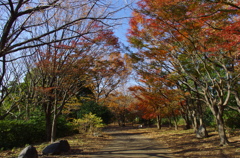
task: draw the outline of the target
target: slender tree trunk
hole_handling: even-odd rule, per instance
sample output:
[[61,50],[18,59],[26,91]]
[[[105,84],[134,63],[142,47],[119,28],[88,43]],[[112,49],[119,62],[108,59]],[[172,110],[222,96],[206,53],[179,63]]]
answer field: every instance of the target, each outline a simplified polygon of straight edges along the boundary
[[177,118],[174,116],[173,115],[174,122],[175,130],[178,130]]
[[29,120],[30,116],[30,111],[29,104],[27,104],[26,107],[26,120]]
[[178,126],[177,121],[174,120],[175,130],[178,130]]
[[51,139],[51,132],[52,128],[51,119],[51,114],[47,113],[45,115],[45,121],[46,129],[46,133],[47,141],[50,141]]
[[45,126],[46,130],[46,137],[47,141],[50,141],[51,139],[52,123],[51,114],[51,108],[52,110],[51,105],[50,103],[44,103],[43,107],[44,105],[45,115],[45,122],[46,128]]
[[27,98],[26,101],[26,120],[29,120],[30,116],[30,105],[32,104],[29,98],[29,95],[27,95],[26,98]]
[[[3,55],[1,60],[2,64],[1,67],[2,71],[0,75],[0,107],[2,107],[4,99],[5,99],[5,90],[6,90],[3,83],[4,77],[6,73],[6,59],[5,55]],[[4,113],[6,114],[0,114],[0,120],[2,120],[10,113],[8,112]]]
[[199,119],[199,126],[205,126],[203,122],[203,118],[201,116]]
[[56,134],[57,120],[57,115],[54,114],[52,124],[51,138],[51,143],[53,143],[56,139]]
[[193,128],[195,132],[197,131],[198,127],[198,123],[196,113],[195,111],[192,112],[193,124]]
[[[188,108],[182,108],[181,113],[183,120],[184,118],[185,124],[185,129],[190,129],[191,127],[191,121],[189,117],[190,114],[189,109],[189,105],[187,102],[185,106]],[[184,106],[181,102],[181,106],[184,107]]]
[[53,111],[54,109],[53,114],[52,126],[51,137],[51,143],[53,143],[56,139],[56,131],[57,117],[58,116],[57,113],[57,93],[55,89],[55,96],[54,107]]
[[234,94],[237,106],[231,106],[229,105],[230,108],[239,112],[240,114],[240,96],[238,91],[237,90],[232,92]]
[[191,122],[188,116],[187,117],[187,113],[186,115],[182,116],[185,122],[185,129],[190,129],[191,127]]
[[169,124],[169,128],[173,127],[172,126],[172,124],[171,117],[168,117]]
[[159,114],[156,119],[157,121],[157,129],[159,129],[160,131],[161,127],[161,118]]
[[121,116],[121,122],[122,122],[121,126],[125,127],[125,115],[124,112]]
[[4,88],[3,82],[5,74],[6,74],[6,56],[4,56],[6,55],[2,56],[2,60],[1,63],[2,61],[2,66],[1,67],[2,71],[0,75],[0,89],[2,94],[1,94],[0,98],[1,100],[0,101],[3,101],[4,95],[3,93],[5,89]]
[[121,127],[121,121],[119,117],[118,122],[119,127]]

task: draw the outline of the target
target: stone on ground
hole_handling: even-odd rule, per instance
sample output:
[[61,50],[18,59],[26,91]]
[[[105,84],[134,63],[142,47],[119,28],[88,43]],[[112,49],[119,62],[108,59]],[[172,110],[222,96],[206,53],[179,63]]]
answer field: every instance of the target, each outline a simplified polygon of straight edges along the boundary
[[19,155],[18,158],[38,158],[38,153],[35,147],[34,147],[30,145],[30,146],[27,147],[22,150]]
[[61,140],[56,142],[55,142],[51,144],[44,148],[42,152],[44,156],[45,155],[58,155],[64,152],[68,152],[70,150],[70,146],[67,140]]
[[206,129],[207,128],[201,125],[196,132],[196,137],[199,138],[204,138],[208,137],[208,133]]

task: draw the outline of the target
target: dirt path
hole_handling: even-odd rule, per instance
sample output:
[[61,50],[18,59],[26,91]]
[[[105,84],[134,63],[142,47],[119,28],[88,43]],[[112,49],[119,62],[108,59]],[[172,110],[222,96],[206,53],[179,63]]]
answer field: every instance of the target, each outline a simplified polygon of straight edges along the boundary
[[109,145],[104,148],[96,153],[92,153],[90,157],[95,158],[102,158],[100,157],[109,158],[159,158],[157,157],[166,158],[170,158],[171,154],[167,151],[169,150],[163,146],[152,139],[147,138],[144,134],[147,134],[141,130],[137,129],[131,129],[127,128],[119,130],[120,129],[108,129],[107,133],[111,135],[113,138],[109,144]]

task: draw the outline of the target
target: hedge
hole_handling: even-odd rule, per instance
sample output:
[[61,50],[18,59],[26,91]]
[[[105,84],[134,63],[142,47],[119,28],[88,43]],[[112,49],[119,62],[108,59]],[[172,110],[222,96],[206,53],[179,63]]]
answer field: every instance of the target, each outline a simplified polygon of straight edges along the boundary
[[[1,150],[10,149],[14,147],[21,147],[26,145],[27,144],[33,144],[42,142],[46,141],[45,122],[41,119],[37,119],[35,120],[24,121],[14,120],[1,120],[0,123],[0,148]],[[57,138],[62,137],[74,134],[76,133],[73,129],[72,125],[67,122],[67,121],[63,119],[59,119],[58,123],[57,124]]]

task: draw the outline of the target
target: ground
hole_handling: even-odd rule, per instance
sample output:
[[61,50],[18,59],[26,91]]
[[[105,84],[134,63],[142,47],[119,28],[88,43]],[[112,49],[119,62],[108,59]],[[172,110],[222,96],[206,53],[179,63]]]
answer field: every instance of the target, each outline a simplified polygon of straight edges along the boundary
[[193,158],[191,157],[198,158],[240,158],[240,135],[239,131],[235,132],[230,135],[228,134],[229,139],[230,143],[228,146],[220,146],[219,143],[220,143],[218,134],[215,129],[211,128],[208,128],[209,136],[209,137],[202,139],[198,139],[195,134],[193,130],[184,130],[180,129],[176,131],[177,130],[166,128],[161,129],[163,130],[159,130],[153,129],[148,133],[148,137],[157,139],[160,144],[164,144],[168,148],[169,148],[174,157],[186,157]]
[[159,143],[153,138],[151,138],[147,137],[148,131],[142,130],[140,130],[135,127],[126,127],[122,128],[111,128],[106,131],[107,134],[112,136],[112,138],[113,138],[109,144],[97,152],[91,154],[91,158],[123,158],[121,157],[128,158],[153,158],[162,157],[167,158],[172,157],[170,153],[168,148],[167,148],[163,145]]
[[[239,132],[235,133],[231,133],[229,136],[230,145],[226,146],[219,146],[219,140],[217,132],[213,129],[209,129],[209,137],[202,139],[197,139],[194,134],[193,130],[184,130],[180,129],[176,131],[173,129],[166,127],[158,131],[155,127],[148,128],[150,127],[137,128],[137,126],[130,126],[124,127],[110,126],[104,131],[102,136],[96,137],[89,135],[84,135],[80,134],[68,137],[62,138],[68,140],[71,147],[71,151],[63,154],[59,156],[45,156],[41,155],[41,150],[49,143],[43,143],[35,146],[39,153],[39,158],[54,158],[58,157],[65,158],[98,157],[168,157],[205,157],[240,158],[240,137]],[[15,149],[0,152],[0,157],[9,158],[17,157],[20,152],[23,148],[13,148]]]

